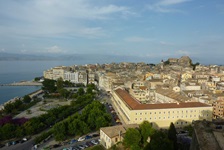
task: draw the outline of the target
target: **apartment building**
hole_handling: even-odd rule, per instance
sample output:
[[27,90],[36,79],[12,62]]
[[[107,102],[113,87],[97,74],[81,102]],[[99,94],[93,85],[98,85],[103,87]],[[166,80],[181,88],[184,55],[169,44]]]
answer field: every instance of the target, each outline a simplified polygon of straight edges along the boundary
[[78,83],[82,83],[86,86],[88,82],[87,73],[84,69],[83,71],[79,71],[78,74]]
[[51,69],[49,70],[47,70],[43,72],[43,74],[44,78],[49,79],[51,79],[52,81],[53,77],[53,70]]
[[184,82],[180,84],[181,91],[188,91],[191,90],[189,91],[194,90],[201,90],[201,85],[196,82]]
[[72,68],[63,66],[59,66],[57,67],[51,68],[50,70],[44,71],[44,78],[48,79],[57,80],[60,78],[62,78],[65,82],[66,80],[74,83],[84,83],[82,84],[87,85],[87,74],[86,70],[80,70],[76,72],[75,71],[71,71],[71,69]]
[[92,84],[90,83],[95,84],[95,73],[93,72],[89,72],[88,75],[88,84]]
[[70,68],[65,66],[59,66],[57,67],[51,68],[50,70],[44,71],[43,76],[44,74],[44,78],[49,79],[56,80],[60,78],[62,78],[64,81],[64,74],[65,72],[70,70]]
[[132,83],[131,87],[129,91],[131,95],[137,99],[142,102],[146,102],[150,100],[150,91],[148,87],[144,85],[144,82],[138,81],[133,83]]
[[113,86],[113,82],[117,81],[118,79],[118,78],[115,73],[109,72],[104,74],[100,76],[99,77],[99,86],[107,91],[111,91],[111,90]]
[[65,72],[64,74],[64,78],[65,82],[66,80],[74,83],[80,83],[78,81],[79,73],[77,72]]
[[53,74],[53,80],[59,80],[57,79],[62,78],[64,81],[64,74],[65,72],[70,70],[70,68],[65,66],[60,66],[52,68]]
[[188,102],[172,103],[168,103],[146,104],[142,104],[140,103],[134,98],[125,90],[120,88],[118,88],[113,91],[112,92],[112,101],[115,107],[122,119],[126,124],[139,124],[146,120],[152,123],[153,127],[158,128],[168,128],[171,122],[173,122],[177,128],[183,128],[181,127],[191,124],[193,121],[198,120],[212,120],[212,106],[207,105],[199,102]]
[[212,107],[213,105],[213,117],[214,119],[219,118],[223,118],[224,120],[224,100],[218,100],[214,102],[213,101]]

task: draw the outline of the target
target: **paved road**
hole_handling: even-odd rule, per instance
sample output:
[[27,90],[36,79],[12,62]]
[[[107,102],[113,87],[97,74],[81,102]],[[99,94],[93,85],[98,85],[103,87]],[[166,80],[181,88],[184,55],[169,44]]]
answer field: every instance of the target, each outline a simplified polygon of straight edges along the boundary
[[57,150],[62,150],[64,148],[68,148],[77,146],[82,145],[89,141],[97,139],[99,139],[99,137],[93,137],[95,138],[88,139],[81,142],[79,142],[72,144],[67,144],[58,148],[54,149]]
[[7,146],[9,147],[6,146],[0,149],[3,150],[31,150],[33,146],[34,142],[34,139],[31,139],[23,143],[19,143],[15,145]]

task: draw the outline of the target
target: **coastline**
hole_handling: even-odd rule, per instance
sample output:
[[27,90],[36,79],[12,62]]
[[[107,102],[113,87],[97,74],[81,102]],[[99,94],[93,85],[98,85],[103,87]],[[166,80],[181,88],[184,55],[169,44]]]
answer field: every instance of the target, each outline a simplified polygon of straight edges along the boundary
[[[9,103],[12,103],[21,98],[23,97],[15,97],[7,101],[2,104],[0,104],[0,111],[3,110],[5,105]],[[23,96],[28,95],[32,98],[35,96],[39,95],[40,94],[44,92],[42,91],[44,90],[41,89],[37,90],[28,94],[26,94]]]
[[33,81],[19,81],[21,82],[17,82],[6,84],[0,84],[0,86],[42,86],[42,83]]

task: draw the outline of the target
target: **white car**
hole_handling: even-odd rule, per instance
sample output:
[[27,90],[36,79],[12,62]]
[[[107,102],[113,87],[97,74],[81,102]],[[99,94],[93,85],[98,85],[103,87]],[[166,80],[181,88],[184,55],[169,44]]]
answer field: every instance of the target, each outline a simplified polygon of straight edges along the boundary
[[77,140],[80,141],[84,141],[85,139],[85,137],[81,137]]
[[86,147],[82,145],[77,146],[81,149],[85,149]]
[[95,145],[99,144],[98,140],[92,140],[91,143],[93,143]]

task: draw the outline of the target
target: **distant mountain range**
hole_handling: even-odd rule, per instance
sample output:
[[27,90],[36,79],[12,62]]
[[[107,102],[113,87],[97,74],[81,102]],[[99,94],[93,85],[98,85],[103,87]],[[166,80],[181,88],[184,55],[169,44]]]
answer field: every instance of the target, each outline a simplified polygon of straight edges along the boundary
[[52,60],[57,58],[46,56],[36,55],[26,54],[22,54],[6,53],[0,53],[0,61],[5,61],[20,60]]
[[[145,57],[136,56],[132,56],[103,54],[47,54],[49,55],[43,54],[22,54],[10,53],[0,52],[0,61],[72,61],[76,60],[81,61],[105,63],[118,62],[139,62],[152,63],[159,64],[162,59],[165,60],[169,58],[160,57],[158,56],[153,58],[145,56]],[[223,64],[223,60],[222,62],[219,58],[211,58],[213,59],[204,56],[199,58],[200,57],[191,56],[191,58],[193,63],[199,62],[199,63],[208,65],[209,64],[215,64],[219,65]]]
[[94,54],[70,54],[68,55],[64,54],[60,55],[58,54],[50,55],[32,54],[22,54],[8,53],[0,52],[0,61],[28,61],[42,61],[40,60],[47,61],[57,61],[61,60],[61,61],[80,60],[94,60],[97,62],[102,62],[100,63],[109,62],[141,62],[150,63],[155,62],[159,63],[161,59],[155,58],[153,60],[146,57],[131,56],[113,55]]

